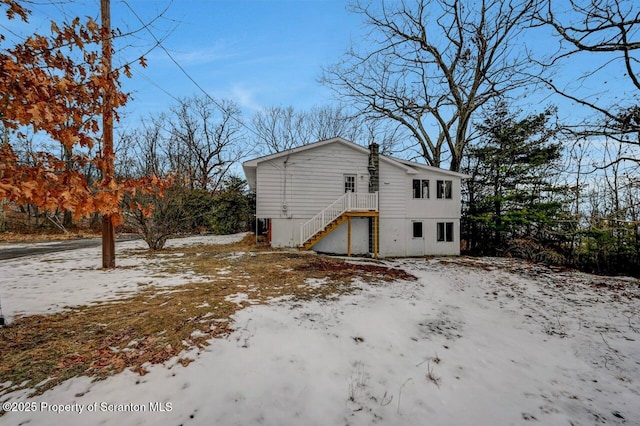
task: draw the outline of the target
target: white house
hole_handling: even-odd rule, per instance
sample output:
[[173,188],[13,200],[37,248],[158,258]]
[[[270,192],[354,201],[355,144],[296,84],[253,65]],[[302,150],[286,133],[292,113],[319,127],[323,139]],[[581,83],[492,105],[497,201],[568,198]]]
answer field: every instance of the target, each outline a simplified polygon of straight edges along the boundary
[[266,225],[269,242],[274,247],[296,247],[334,254],[366,254],[390,256],[456,255],[460,252],[461,181],[466,175],[378,154],[378,144],[372,143],[368,149],[340,138],[333,138],[247,161],[242,165],[249,185],[256,193],[256,218]]

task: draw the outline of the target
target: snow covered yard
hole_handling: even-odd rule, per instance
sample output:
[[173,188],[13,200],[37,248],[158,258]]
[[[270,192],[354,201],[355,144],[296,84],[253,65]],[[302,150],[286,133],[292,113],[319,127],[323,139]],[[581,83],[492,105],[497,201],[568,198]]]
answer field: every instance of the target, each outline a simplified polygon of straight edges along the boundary
[[[196,346],[162,364],[145,366],[144,376],[128,370],[100,381],[87,377],[72,378],[38,396],[28,397],[30,390],[0,391],[0,399],[11,410],[0,418],[0,425],[28,424],[207,425],[370,425],[547,425],[640,424],[640,289],[638,280],[600,277],[502,259],[438,258],[434,259],[404,259],[382,262],[384,266],[404,269],[419,279],[372,283],[357,282],[357,291],[344,295],[306,300],[290,297],[273,298],[267,306],[250,303],[257,293],[250,287],[227,298],[245,307],[232,315],[235,331],[207,346]],[[50,312],[106,298],[115,299],[138,289],[141,281],[157,286],[177,286],[201,277],[184,270],[169,274],[161,256],[150,260],[134,253],[118,262],[125,267],[109,272],[95,270],[99,249],[76,251],[0,263],[0,291],[4,315]],[[307,279],[306,285],[315,291],[327,284],[322,278]],[[220,280],[232,274],[230,269],[220,269]],[[195,359],[186,366],[179,359]]]

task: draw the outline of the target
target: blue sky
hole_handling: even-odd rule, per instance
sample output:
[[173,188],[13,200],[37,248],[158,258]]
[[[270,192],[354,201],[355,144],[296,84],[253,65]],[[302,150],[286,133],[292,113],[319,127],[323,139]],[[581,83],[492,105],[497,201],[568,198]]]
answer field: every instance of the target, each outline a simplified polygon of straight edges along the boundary
[[[172,61],[162,48],[154,47],[154,36],[160,39],[171,55],[208,94],[217,99],[226,98],[238,103],[246,115],[268,106],[292,106],[303,109],[329,102],[332,92],[318,82],[322,67],[336,62],[349,47],[353,38],[362,33],[361,18],[346,11],[347,0],[111,0],[112,26],[126,32],[138,30],[134,35],[116,41],[115,65],[131,61],[146,52],[147,68],[134,67],[132,79],[122,78],[123,89],[134,96],[125,109],[126,115],[137,116],[166,111],[176,98],[203,94]],[[100,0],[82,0],[47,4],[26,4],[33,11],[28,25],[0,17],[0,22],[9,42],[13,37],[7,30],[16,31],[16,35],[37,32],[48,35],[51,21],[71,20],[76,16],[91,16],[99,22]],[[142,30],[138,15],[153,33]]]
[[[113,25],[123,29],[140,27],[131,7],[145,22],[150,22],[167,8],[162,17],[154,22],[152,29],[156,37],[165,37],[163,45],[186,71],[213,97],[230,99],[238,103],[246,117],[261,108],[271,106],[292,106],[302,109],[331,102],[333,93],[318,82],[322,67],[338,62],[353,41],[358,46],[367,41],[363,17],[347,11],[348,0],[207,0],[131,0],[127,3],[120,0],[112,0]],[[133,92],[134,99],[127,109],[136,115],[142,111],[164,111],[173,100],[165,91],[176,97],[200,95],[199,89],[183,74],[162,49],[157,48],[147,55],[148,69],[136,69],[132,81],[123,81],[125,90]],[[579,55],[557,72],[556,82],[564,80],[573,90],[610,98],[610,103],[615,105],[617,96],[625,96],[624,82],[615,83],[616,75],[607,75],[601,70],[597,79],[577,83],[577,77],[603,60],[601,54],[597,59],[589,55]],[[558,104],[562,118],[572,120],[577,112],[576,106],[563,99],[546,97],[543,90],[538,89],[521,101],[523,109],[540,112],[549,103]],[[554,48],[556,41],[552,40],[548,30],[531,31],[525,42],[531,48],[541,51]],[[141,39],[138,47],[124,50],[122,60],[129,60],[152,46],[153,38],[144,31],[137,34]],[[87,4],[98,8],[99,0],[87,0]]]
[[[153,32],[159,38],[165,37],[163,44],[170,54],[207,93],[217,99],[224,98],[236,101],[247,115],[266,106],[294,106],[301,109],[328,102],[332,94],[317,81],[321,73],[321,67],[335,62],[348,48],[360,27],[359,18],[347,12],[344,0],[297,0],[173,1],[141,1],[129,0],[129,4],[145,22],[154,18],[168,5],[168,9],[154,25]],[[148,68],[135,67],[133,79],[123,81],[125,90],[133,92],[134,98],[128,108],[153,112],[165,110],[173,101],[170,95],[180,97],[202,94],[162,49],[157,48],[147,55]],[[136,27],[140,24],[124,2],[113,0],[113,25]],[[139,46],[124,50],[119,60],[128,59],[154,44],[150,33],[140,32]]]
[[[208,94],[217,99],[231,99],[241,106],[246,119],[259,108],[273,106],[293,106],[300,110],[331,102],[333,93],[318,82],[322,67],[337,62],[353,42],[357,44],[367,43],[361,17],[347,11],[346,0],[128,0],[112,0],[112,25],[125,32],[140,30],[131,36],[118,40],[115,65],[130,61],[154,48],[154,37],[141,27],[137,14],[144,23],[152,23],[149,28],[171,55]],[[134,95],[122,117],[134,122],[137,117],[167,111],[177,98],[203,94],[198,89],[161,48],[156,47],[146,55],[148,68],[133,67],[133,79],[122,78],[124,90]],[[76,16],[91,16],[99,20],[99,0],[46,2],[27,5],[34,10],[27,31],[49,32],[50,21],[69,20]],[[595,96],[606,96],[614,105],[616,96],[625,96],[624,84],[615,83],[616,77],[602,75],[589,87],[576,85],[576,92],[587,90]],[[577,112],[566,102],[545,97],[538,88],[525,102],[525,109],[539,111],[549,102],[560,103],[562,113],[570,118]],[[558,78],[574,83],[577,76],[595,65],[591,57],[576,58],[558,73]],[[535,35],[529,36],[528,44],[538,49],[555,44],[539,30]],[[3,33],[8,28],[25,30],[24,25],[0,17]]]

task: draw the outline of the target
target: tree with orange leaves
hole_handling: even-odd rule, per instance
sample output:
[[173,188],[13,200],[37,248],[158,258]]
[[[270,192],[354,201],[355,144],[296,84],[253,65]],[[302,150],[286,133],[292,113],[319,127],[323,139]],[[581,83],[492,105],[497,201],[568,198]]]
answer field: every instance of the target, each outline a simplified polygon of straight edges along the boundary
[[[127,95],[121,92],[119,80],[121,72],[130,77],[129,65],[113,70],[105,69],[100,53],[100,44],[105,37],[116,37],[115,31],[105,35],[105,30],[89,17],[84,23],[77,17],[70,23],[51,23],[51,34],[47,36],[36,34],[19,43],[4,48],[5,38],[0,34],[0,119],[5,132],[11,132],[15,138],[24,138],[23,129],[31,127],[34,133],[44,134],[70,151],[75,147],[89,149],[99,142],[100,118],[105,98],[109,97],[114,111],[126,103]],[[164,186],[155,176],[132,180],[103,179],[94,183],[88,181],[78,169],[67,167],[68,163],[47,152],[32,153],[29,163],[21,162],[10,141],[5,140],[0,146],[0,197],[19,204],[33,204],[50,211],[58,209],[73,212],[75,218],[85,217],[95,212],[111,216],[116,224],[122,220],[121,203],[125,194],[142,191],[153,186],[156,191]],[[0,0],[0,4],[9,19],[19,18],[26,22],[30,12],[14,0]],[[98,170],[104,172],[107,161],[99,151],[93,158],[85,154],[75,154],[71,161],[79,166],[93,163]]]

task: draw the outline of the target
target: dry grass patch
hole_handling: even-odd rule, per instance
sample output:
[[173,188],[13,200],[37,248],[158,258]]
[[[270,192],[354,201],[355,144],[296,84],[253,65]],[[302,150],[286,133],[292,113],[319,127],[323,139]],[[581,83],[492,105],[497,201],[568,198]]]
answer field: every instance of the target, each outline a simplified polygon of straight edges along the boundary
[[[206,346],[210,339],[227,335],[232,331],[231,316],[249,303],[265,303],[284,296],[298,300],[317,298],[334,298],[357,289],[360,282],[377,282],[415,278],[402,271],[371,264],[352,264],[338,259],[303,253],[281,252],[255,246],[250,237],[236,244],[177,248],[165,251],[166,271],[193,271],[201,277],[199,281],[168,288],[141,286],[137,293],[118,300],[80,307],[52,315],[35,315],[17,318],[11,325],[0,330],[0,395],[19,389],[33,388],[36,395],[70,378],[83,375],[101,379],[129,368],[144,375],[149,364],[163,363],[189,348]],[[180,363],[186,367],[191,360],[181,358]]]
[[101,236],[100,234],[89,231],[76,231],[67,233],[63,233],[53,230],[49,233],[19,233],[6,231],[0,233],[0,244],[29,243],[60,241],[73,240],[87,238],[96,238]]

